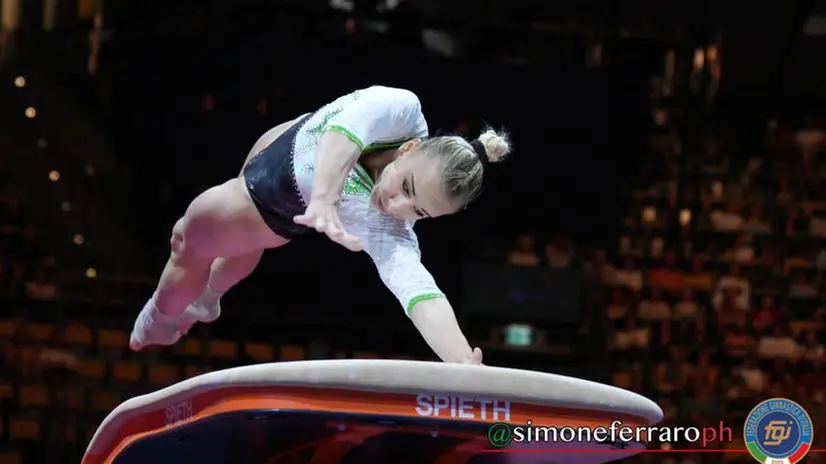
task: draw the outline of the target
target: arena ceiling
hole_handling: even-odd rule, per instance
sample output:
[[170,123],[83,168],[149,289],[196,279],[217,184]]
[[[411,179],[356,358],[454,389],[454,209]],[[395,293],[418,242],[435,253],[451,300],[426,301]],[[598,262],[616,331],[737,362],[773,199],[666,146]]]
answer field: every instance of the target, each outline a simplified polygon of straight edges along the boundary
[[410,0],[429,16],[467,18],[469,12],[481,10],[503,11],[503,17],[526,17],[535,22],[569,22],[572,17],[582,26],[583,34],[605,26],[611,20],[616,29],[627,35],[655,40],[691,40],[703,35],[720,34],[722,45],[724,92],[745,95],[771,95],[777,97],[826,97],[826,0],[668,0],[568,0],[564,2],[541,0],[470,0],[451,2],[436,0]]
[[719,27],[723,37],[723,78],[729,91],[737,92],[739,86],[741,93],[748,94],[767,92],[778,97],[806,98],[816,96],[821,98],[826,97],[826,0],[798,0],[751,2],[744,0],[729,0],[721,3],[718,11]]

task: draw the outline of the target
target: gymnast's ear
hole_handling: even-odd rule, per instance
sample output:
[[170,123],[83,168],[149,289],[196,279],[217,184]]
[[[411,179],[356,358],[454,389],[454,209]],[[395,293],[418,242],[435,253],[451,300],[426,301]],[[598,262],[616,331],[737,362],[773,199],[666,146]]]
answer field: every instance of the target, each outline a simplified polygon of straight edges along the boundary
[[417,138],[408,141],[402,144],[398,149],[398,156],[402,156],[415,150],[422,141],[421,139]]

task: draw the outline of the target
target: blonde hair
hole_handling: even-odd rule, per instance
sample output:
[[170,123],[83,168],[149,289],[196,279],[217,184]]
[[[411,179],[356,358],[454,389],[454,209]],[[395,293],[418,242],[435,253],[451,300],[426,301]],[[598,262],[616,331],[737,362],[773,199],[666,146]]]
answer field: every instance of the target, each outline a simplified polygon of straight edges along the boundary
[[[418,150],[442,163],[445,187],[448,197],[458,202],[460,208],[465,206],[477,198],[482,190],[484,167],[480,158],[470,143],[461,136],[450,135],[433,137],[425,140],[419,145]],[[479,135],[477,139],[484,147],[489,164],[502,161],[511,151],[509,137],[505,132],[499,133],[492,129],[487,129]]]

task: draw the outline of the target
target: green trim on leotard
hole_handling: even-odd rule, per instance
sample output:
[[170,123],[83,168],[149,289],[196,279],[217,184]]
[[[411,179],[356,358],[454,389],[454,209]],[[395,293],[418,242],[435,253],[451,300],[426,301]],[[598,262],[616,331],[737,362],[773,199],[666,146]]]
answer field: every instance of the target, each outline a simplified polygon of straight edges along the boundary
[[415,305],[423,301],[439,298],[445,298],[445,295],[441,293],[430,293],[426,294],[420,295],[411,299],[407,306],[406,313],[410,316]]
[[330,131],[339,133],[345,136],[350,140],[356,144],[362,151],[365,149],[365,145],[363,141],[351,131],[344,127],[337,125],[330,125],[325,128],[325,132]]

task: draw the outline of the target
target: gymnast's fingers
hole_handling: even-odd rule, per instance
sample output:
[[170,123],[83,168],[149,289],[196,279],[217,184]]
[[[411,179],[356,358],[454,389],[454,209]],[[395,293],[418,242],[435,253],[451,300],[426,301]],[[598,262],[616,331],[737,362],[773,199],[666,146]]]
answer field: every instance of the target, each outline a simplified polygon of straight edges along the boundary
[[350,245],[351,251],[357,252],[363,250],[363,246],[359,238],[351,234],[345,233],[345,240],[347,240]]
[[335,240],[335,241],[351,251],[357,252],[362,250],[361,242],[358,238],[350,234],[343,231]]
[[305,225],[303,226],[311,227],[312,217],[311,215],[305,214],[301,214],[303,215],[298,215],[293,218],[293,221],[298,224]]
[[341,226],[340,222],[334,212],[329,212],[326,222],[327,226],[327,230],[326,232],[329,237],[338,242],[343,234],[343,229]]
[[313,226],[318,232],[322,233],[326,233],[327,229],[327,223],[324,217],[315,217],[315,222]]
[[340,232],[336,240],[338,242],[343,245],[351,251],[357,252],[363,249],[361,242],[357,237],[347,232],[344,228],[339,221],[338,228]]

